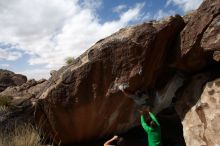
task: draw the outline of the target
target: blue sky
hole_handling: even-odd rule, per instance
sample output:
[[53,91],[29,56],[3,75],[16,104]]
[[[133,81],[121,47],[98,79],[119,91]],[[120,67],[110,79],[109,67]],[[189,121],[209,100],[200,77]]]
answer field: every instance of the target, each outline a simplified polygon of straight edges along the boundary
[[65,64],[65,58],[70,57],[77,57],[97,41],[117,31],[121,28],[151,20],[158,20],[171,15],[178,14],[183,15],[187,12],[197,8],[201,4],[202,0],[0,0],[0,68],[11,70],[15,72],[27,75],[29,79],[32,78],[38,79],[43,78],[48,78],[50,70],[58,69]]
[[[172,4],[168,5],[166,5],[167,1],[165,0],[116,0],[113,2],[109,0],[108,0],[104,2],[103,6],[98,9],[99,16],[100,16],[102,21],[108,21],[114,19],[118,19],[119,17],[115,11],[115,8],[122,6],[124,6],[120,8],[124,8],[121,10],[125,10],[130,7],[130,8],[136,4],[138,3],[143,4],[144,4],[142,12],[146,14],[149,13],[152,15],[158,13],[159,10],[164,10],[162,11],[169,13],[167,12],[172,11],[178,14],[183,14],[184,12],[183,10],[176,6]],[[155,19],[152,17],[148,19]],[[172,14],[174,14],[173,12]]]

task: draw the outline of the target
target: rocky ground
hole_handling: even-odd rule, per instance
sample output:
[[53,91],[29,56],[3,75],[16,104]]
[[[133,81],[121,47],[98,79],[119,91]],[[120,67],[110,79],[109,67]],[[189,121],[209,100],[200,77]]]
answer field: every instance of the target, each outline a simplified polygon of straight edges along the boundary
[[71,64],[63,67],[57,71],[51,71],[51,79],[38,81],[33,80],[27,81],[26,77],[12,73],[8,71],[0,70],[0,98],[7,96],[9,98],[11,105],[9,112],[2,112],[0,116],[0,129],[5,129],[5,124],[15,121],[22,121],[19,123],[31,123],[40,128],[47,140],[57,144],[82,145],[92,145],[102,145],[105,140],[116,134],[123,135],[129,142],[131,146],[146,145],[146,135],[140,127],[139,122],[140,116],[137,111],[140,106],[136,104],[139,101],[135,101],[122,92],[122,89],[131,94],[140,93],[148,94],[150,98],[143,97],[141,100],[147,100],[152,102],[154,106],[153,112],[157,113],[158,118],[161,124],[163,139],[163,145],[173,145],[177,144],[191,146],[213,146],[220,145],[219,125],[220,115],[219,89],[220,83],[220,39],[219,35],[220,27],[220,0],[205,0],[197,10],[183,17],[177,15],[169,17],[163,20],[145,23],[122,29],[108,37],[99,41],[78,58]]

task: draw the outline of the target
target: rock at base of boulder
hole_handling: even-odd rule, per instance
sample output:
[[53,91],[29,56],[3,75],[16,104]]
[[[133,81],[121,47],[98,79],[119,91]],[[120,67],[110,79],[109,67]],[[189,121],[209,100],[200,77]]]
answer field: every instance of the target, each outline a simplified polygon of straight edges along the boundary
[[[194,85],[188,88],[189,89],[191,88],[191,92],[190,90],[184,90],[185,94],[184,94],[181,102],[177,103],[177,110],[180,115],[181,115],[182,119],[183,128],[185,141],[187,146],[198,146],[205,145],[209,146],[220,145],[220,133],[219,135],[220,128],[220,123],[219,125],[220,117],[220,78],[217,79],[213,81],[211,81],[205,84],[204,89],[203,86],[206,81],[207,81],[208,77],[206,75],[206,78],[199,78],[203,80],[198,80],[192,84],[190,85]],[[185,105],[191,106],[191,108],[185,108],[186,109],[188,110],[184,111],[184,107],[188,107]]]

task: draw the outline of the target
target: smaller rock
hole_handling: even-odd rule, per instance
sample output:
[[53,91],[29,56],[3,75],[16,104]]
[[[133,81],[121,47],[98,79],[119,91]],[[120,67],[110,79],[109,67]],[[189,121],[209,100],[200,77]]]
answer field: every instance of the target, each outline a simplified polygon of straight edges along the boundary
[[16,74],[13,72],[6,70],[0,69],[0,92],[4,91],[7,87],[21,85],[26,82],[27,82],[27,77],[23,75],[17,74]]
[[50,73],[51,76],[54,76],[55,75],[57,71],[55,70],[51,70]]
[[25,83],[20,86],[17,86],[9,87],[2,92],[1,91],[0,96],[9,96],[13,98],[13,105],[17,105],[29,99],[32,99],[38,97],[38,96],[45,87],[47,84],[46,80],[44,79],[37,81],[33,79],[32,79],[30,80],[29,80]]
[[37,85],[38,84],[42,83],[48,80],[44,79],[39,79],[41,80],[37,81]]

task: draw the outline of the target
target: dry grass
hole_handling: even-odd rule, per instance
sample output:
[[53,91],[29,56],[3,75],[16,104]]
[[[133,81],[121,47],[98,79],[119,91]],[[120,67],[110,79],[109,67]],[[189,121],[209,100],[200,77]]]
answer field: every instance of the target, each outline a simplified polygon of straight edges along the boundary
[[7,121],[3,123],[5,124],[4,125],[0,125],[2,127],[0,131],[0,146],[43,146],[40,142],[41,140],[40,135],[39,135],[37,130],[30,124],[25,124],[19,125],[15,123],[16,119],[9,119],[11,120],[7,122],[8,115],[10,115],[12,111],[11,109],[12,107],[12,98],[8,96],[0,96],[0,119],[1,123],[0,124],[3,124],[2,121]]
[[8,96],[0,96],[0,106],[11,106],[12,101],[12,97]]
[[37,131],[33,126],[29,125],[25,125],[23,126],[17,126],[12,132],[8,133],[0,134],[0,146],[44,146],[40,143],[41,139]]
[[0,116],[3,114],[8,112],[9,108],[8,106],[0,106]]
[[[26,117],[22,117],[25,118],[19,117],[20,113],[19,112],[23,112],[21,114],[26,114],[28,112],[23,111],[19,111],[20,109],[18,108],[13,107],[9,104],[5,104],[6,103],[10,103],[8,99],[9,98],[4,98],[3,103],[2,101],[3,104],[0,104],[0,146],[50,146],[41,144],[46,141],[45,140],[44,136],[41,136],[43,132],[43,131],[39,130],[42,128],[39,128],[39,129],[31,125],[32,122],[27,119],[25,119]],[[45,124],[43,121],[41,124]],[[30,124],[25,124],[25,123],[29,123]],[[18,110],[18,111],[17,113],[16,110]],[[39,134],[40,132],[41,134],[41,135]]]

